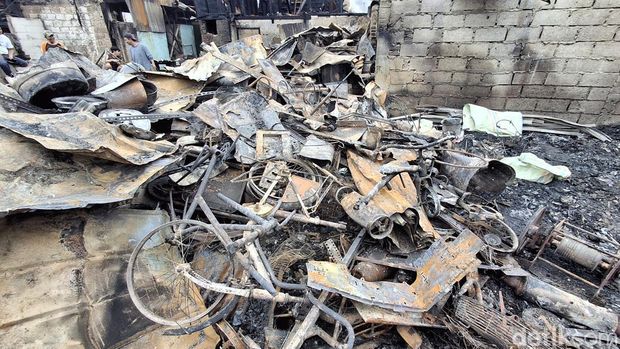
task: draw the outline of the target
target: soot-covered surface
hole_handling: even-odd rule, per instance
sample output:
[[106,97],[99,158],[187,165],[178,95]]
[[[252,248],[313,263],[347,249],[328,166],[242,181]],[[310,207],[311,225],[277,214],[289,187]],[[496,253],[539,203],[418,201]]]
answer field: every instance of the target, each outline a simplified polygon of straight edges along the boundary
[[[518,138],[501,138],[480,134],[468,134],[459,147],[474,153],[498,159],[508,156],[516,156],[524,152],[531,152],[553,165],[565,165],[571,170],[572,176],[566,180],[555,180],[547,185],[517,180],[492,202],[505,217],[507,222],[519,235],[538,208],[546,206],[548,211],[543,224],[543,228],[550,228],[564,219],[571,223],[607,238],[620,239],[620,225],[617,220],[620,215],[620,184],[618,178],[620,171],[620,127],[607,127],[601,130],[610,135],[615,141],[605,143],[589,136],[573,137],[534,133],[527,133]],[[483,289],[483,297],[486,303],[494,305],[497,309],[500,290],[508,313],[520,316],[523,310],[534,306],[515,294],[510,288],[496,278],[498,274],[488,274],[489,278]],[[237,318],[245,320],[235,325],[263,345],[264,335],[262,329],[264,322],[258,321],[267,307],[263,302],[251,301],[246,313]],[[462,336],[445,330],[420,329],[424,342],[422,348],[461,348],[472,345],[465,342]],[[593,289],[570,279],[550,268],[538,268],[535,274],[544,280],[587,299],[593,295]],[[394,328],[385,334],[368,338],[358,338],[356,345],[363,348],[408,348]],[[326,259],[327,255],[320,243],[329,237],[338,239],[335,235],[322,231],[315,235],[307,230],[310,226],[302,226],[297,231],[297,237],[316,245],[317,259]],[[611,284],[594,303],[620,311],[619,293],[616,284]],[[319,338],[306,342],[306,347],[327,347]],[[266,242],[267,250],[274,250],[282,241]],[[284,276],[289,282],[300,281],[288,273]],[[304,269],[303,263],[296,263],[292,269],[298,271]],[[516,259],[531,258],[531,251],[521,255]],[[450,315],[452,306],[449,302],[444,310]],[[483,339],[470,332],[478,340],[485,343]],[[595,239],[589,239],[594,244],[600,243]]]

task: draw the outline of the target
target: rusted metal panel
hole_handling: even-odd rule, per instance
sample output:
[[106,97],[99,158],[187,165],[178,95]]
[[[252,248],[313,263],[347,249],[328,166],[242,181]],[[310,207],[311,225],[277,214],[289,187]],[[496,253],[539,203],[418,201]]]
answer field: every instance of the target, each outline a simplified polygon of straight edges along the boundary
[[98,93],[96,94],[107,99],[108,101],[108,108],[121,109],[129,108],[132,109],[142,109],[146,107],[147,103],[147,96],[146,91],[142,83],[138,79],[134,79],[106,92]]
[[353,303],[355,308],[362,318],[365,323],[392,325],[412,326],[434,328],[444,328],[443,321],[427,312],[423,313],[415,312],[397,312],[389,309],[385,309],[355,301]]
[[135,26],[138,31],[166,33],[166,27],[162,8],[159,0],[126,0],[127,5],[130,9]]
[[111,125],[89,113],[41,114],[11,113],[5,113],[0,116],[0,126],[5,127],[28,138],[32,139],[48,149],[91,156],[128,164],[143,165],[170,154],[176,150],[176,146],[167,141],[154,142],[139,140],[126,136],[116,127]]
[[149,24],[149,20],[146,9],[145,1],[141,0],[125,0],[129,8],[132,15],[133,21],[135,26],[138,31],[149,31],[150,29]]
[[88,348],[153,348],[190,348],[197,347],[213,349],[220,340],[212,328],[191,335],[176,337],[162,335],[161,327],[154,326],[135,309],[128,296],[123,273],[128,255],[137,242],[154,228],[168,221],[168,216],[165,211],[157,210],[107,209],[74,210],[37,215],[22,216],[16,220],[0,220],[0,253],[5,258],[0,268],[0,272],[6,280],[0,284],[0,292],[4,295],[0,301],[0,327],[2,331],[2,346],[9,348],[32,347],[61,348],[73,347]]
[[149,25],[149,31],[155,32],[166,33],[166,28],[163,11],[159,0],[143,0],[144,5]]
[[[143,166],[116,163],[91,157],[63,155],[47,149],[31,140],[5,129],[0,129],[0,146],[4,150],[0,156],[0,195],[3,199],[0,203],[0,213],[9,213],[27,210],[55,210],[84,207],[90,204],[99,204],[117,202],[130,199],[141,185],[173,162],[174,158],[163,158]],[[21,173],[37,175],[17,175]]]
[[415,282],[410,286],[404,283],[382,282],[369,282],[355,278],[350,274],[345,266],[327,262],[312,261],[307,263],[308,273],[308,286],[316,289],[338,293],[347,298],[360,302],[399,312],[423,312],[427,311],[449,292],[454,284],[462,279],[468,274],[476,271],[480,262],[475,255],[481,250],[484,244],[477,236],[469,232],[463,232],[455,239],[451,241],[441,240],[436,241],[420,257],[421,261]]

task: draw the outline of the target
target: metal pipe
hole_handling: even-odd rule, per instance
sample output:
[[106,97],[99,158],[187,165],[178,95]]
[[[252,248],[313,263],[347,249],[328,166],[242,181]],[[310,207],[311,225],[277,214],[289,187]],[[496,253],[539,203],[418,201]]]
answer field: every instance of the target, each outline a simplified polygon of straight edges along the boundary
[[238,251],[234,251],[230,249],[233,245],[233,242],[227,234],[225,230],[223,230],[216,218],[202,197],[201,195],[198,199],[200,205],[208,220],[213,224],[214,228],[222,237],[221,239],[229,253],[234,255],[239,261],[245,270],[264,288],[272,295],[275,295],[277,292],[271,282],[260,274],[252,265],[246,256]]
[[524,277],[507,277],[503,279],[508,285],[514,288],[516,293],[548,310],[575,322],[596,330],[608,333],[615,333],[620,336],[620,324],[618,315],[608,309],[593,304],[583,299],[554,286],[550,285],[531,275]]
[[321,302],[313,296],[311,292],[308,292],[306,295],[311,303],[325,313],[343,325],[346,329],[348,334],[347,337],[347,348],[352,349],[355,341],[355,333],[353,328],[351,324],[342,316]]
[[203,176],[203,178],[197,191],[194,200],[192,200],[191,204],[187,211],[182,218],[187,219],[192,217],[198,205],[197,197],[200,197],[206,188],[210,175],[215,167],[215,163],[217,158],[217,153],[213,152],[208,166]]

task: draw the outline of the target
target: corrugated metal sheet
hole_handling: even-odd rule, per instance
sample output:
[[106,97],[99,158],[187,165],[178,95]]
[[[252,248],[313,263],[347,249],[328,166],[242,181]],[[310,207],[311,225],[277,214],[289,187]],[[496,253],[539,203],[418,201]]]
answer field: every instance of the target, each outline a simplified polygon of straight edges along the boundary
[[143,0],[147,15],[150,29],[150,31],[155,32],[159,32],[166,33],[166,28],[163,11],[159,0]]
[[132,15],[135,26],[138,31],[150,31],[148,17],[146,13],[146,9],[143,0],[125,0],[129,8]]
[[147,31],[165,33],[166,30],[163,11],[159,0],[125,0],[130,10],[137,30],[141,32],[149,32]]
[[153,56],[155,60],[169,60],[170,56],[168,50],[168,42],[167,38],[166,33],[147,32],[143,32],[139,31],[137,34],[139,40],[149,49]]

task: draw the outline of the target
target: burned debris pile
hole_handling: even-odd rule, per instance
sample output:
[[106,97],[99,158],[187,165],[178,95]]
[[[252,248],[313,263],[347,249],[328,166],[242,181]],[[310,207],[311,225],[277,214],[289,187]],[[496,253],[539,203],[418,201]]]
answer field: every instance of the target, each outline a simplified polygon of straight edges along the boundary
[[[620,329],[618,314],[601,302],[601,289],[618,287],[616,278],[620,269],[619,243],[611,236],[606,237],[565,221],[543,228],[544,209],[537,213],[524,231],[515,231],[500,212],[495,199],[516,179],[545,183],[571,176],[570,169],[524,154],[514,158],[494,159],[462,146],[466,130],[486,132],[497,138],[533,131],[573,136],[580,134],[605,142],[612,139],[590,125],[581,125],[543,116],[500,113],[469,105],[462,110],[423,106],[416,115],[392,116],[386,110],[386,94],[374,81],[374,44],[366,29],[331,26],[310,29],[290,37],[269,53],[257,35],[220,47],[204,45],[205,54],[168,71],[127,75],[100,69],[78,54],[58,49],[31,69],[20,74],[1,94],[0,141],[4,147],[0,211],[7,215],[33,210],[63,210],[104,203],[168,211],[169,220],[134,242],[124,280],[134,307],[169,336],[184,336],[214,328],[223,348],[378,347],[386,343],[417,348],[437,333],[453,333],[455,343],[475,347],[532,348],[617,346]],[[587,300],[546,282],[527,270],[541,262],[591,288]],[[532,305],[520,314],[509,313],[503,298],[508,292]],[[499,293],[485,292],[489,284],[500,285]]]

